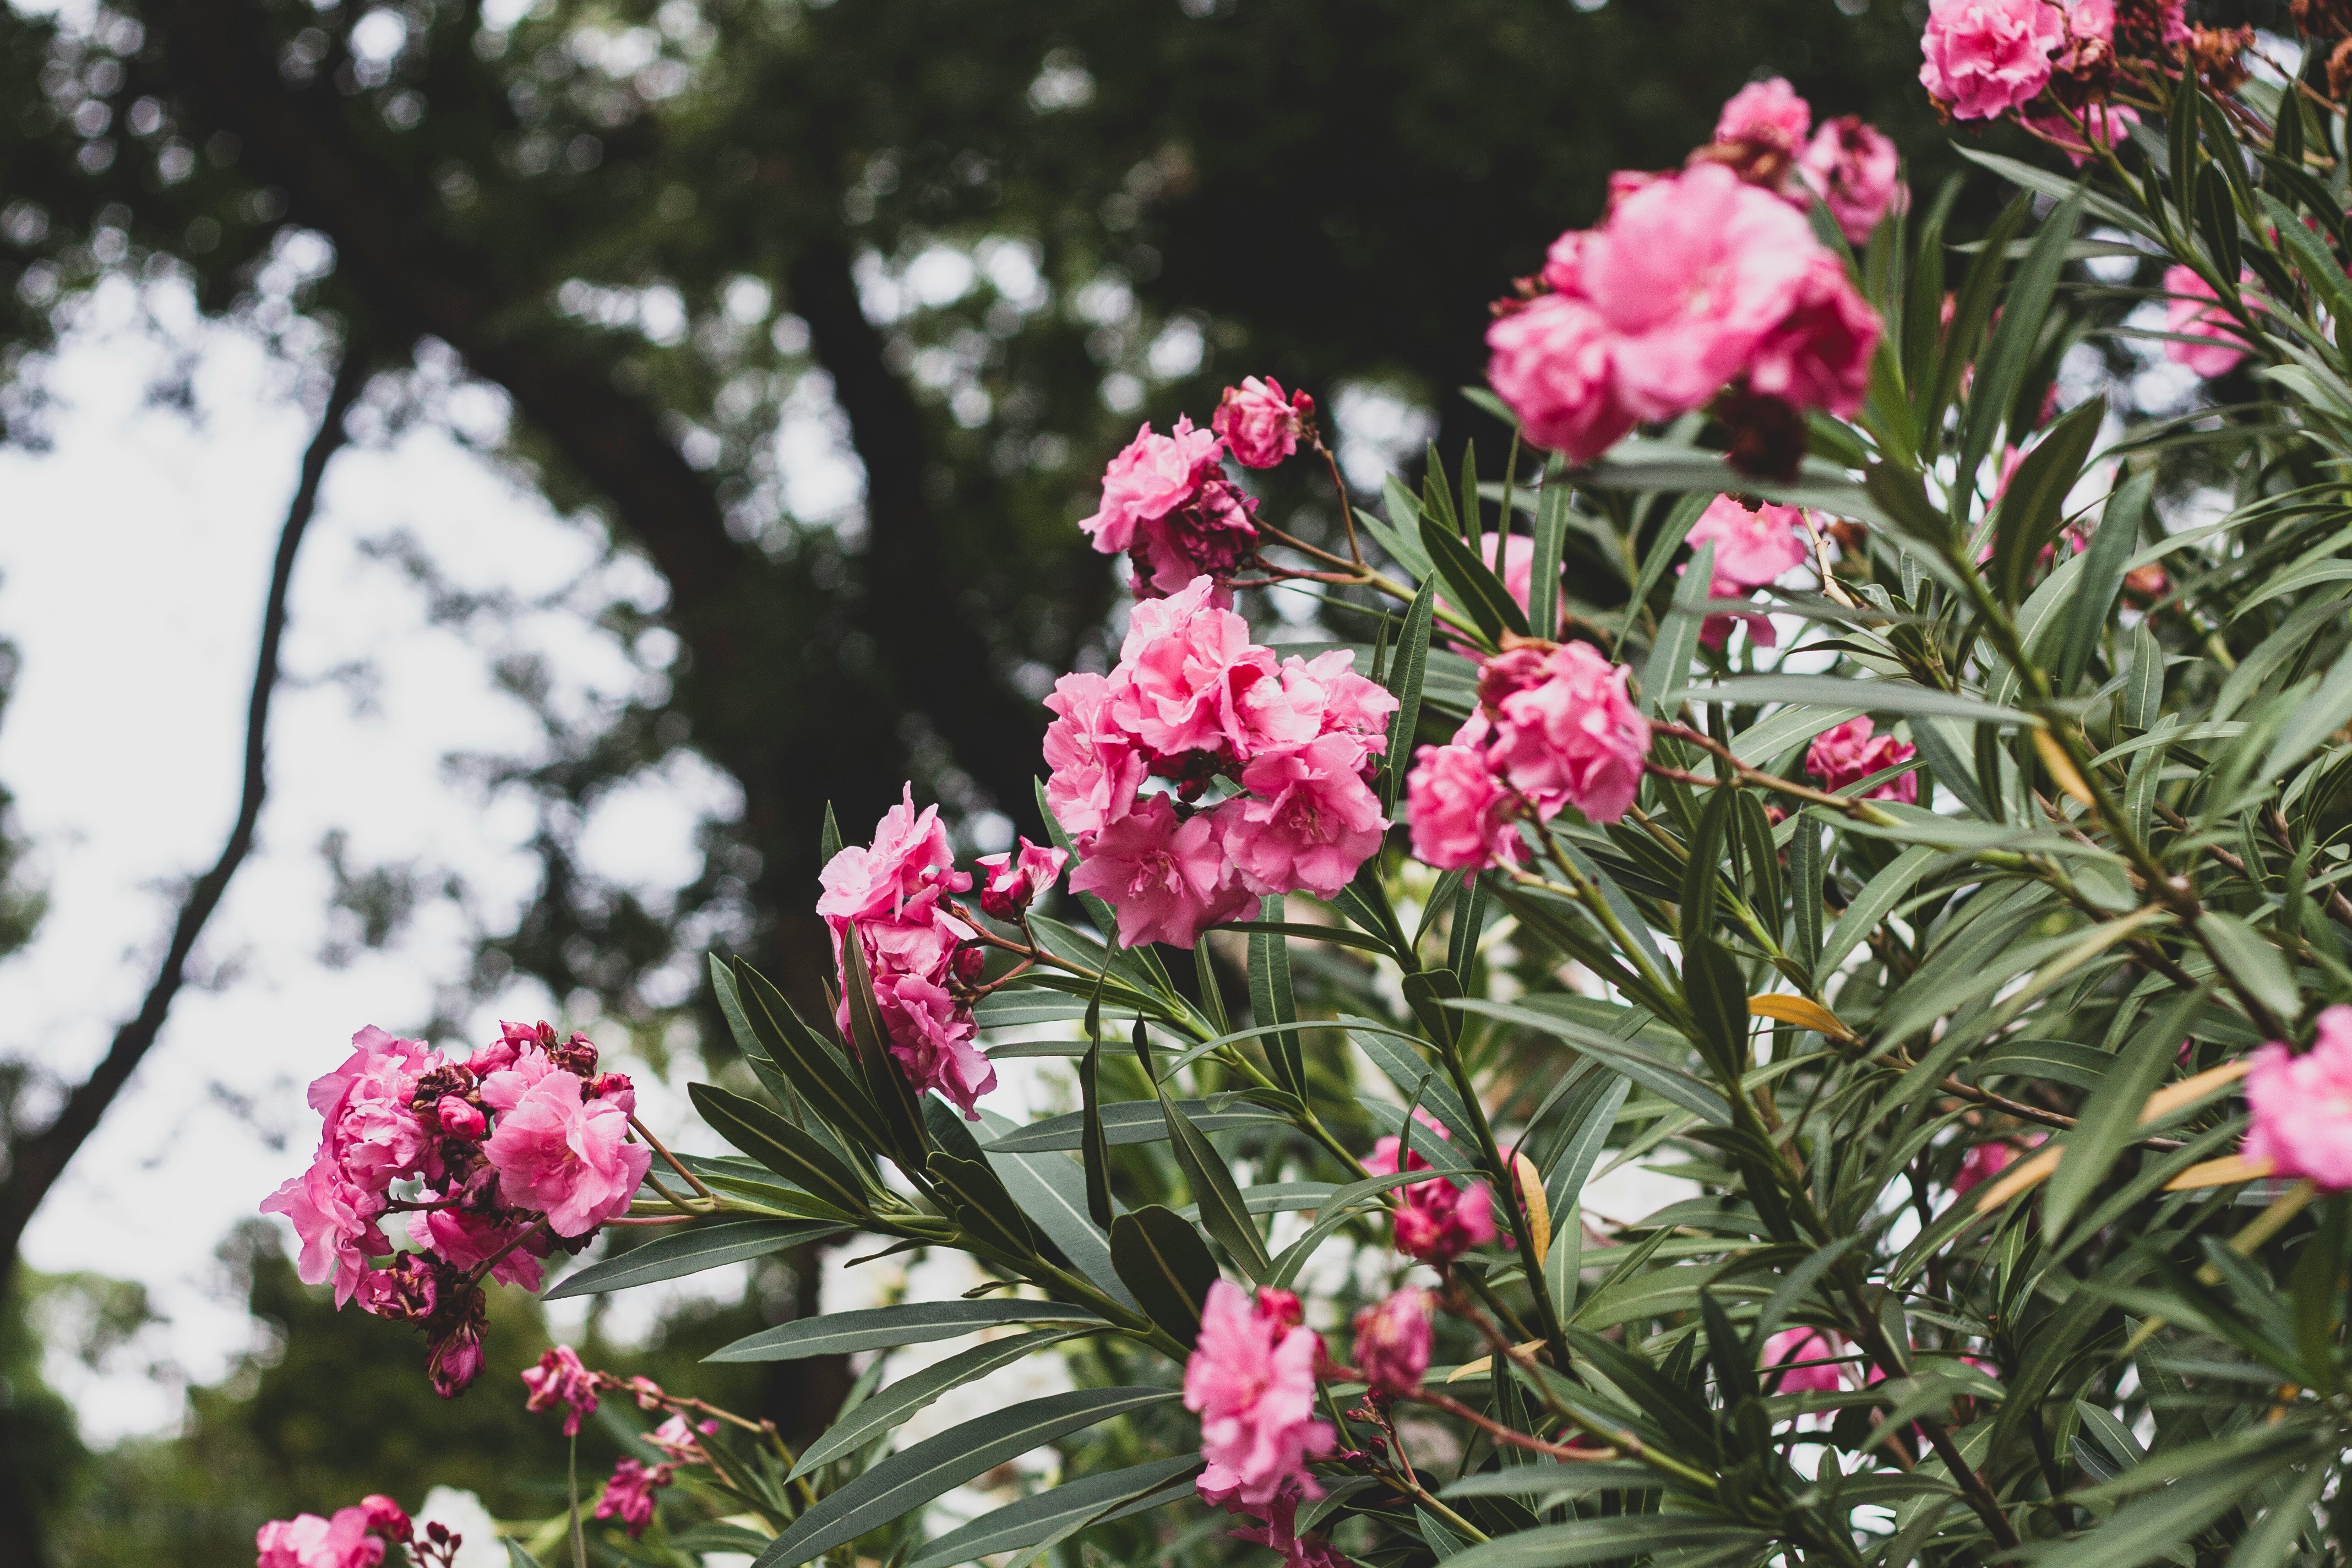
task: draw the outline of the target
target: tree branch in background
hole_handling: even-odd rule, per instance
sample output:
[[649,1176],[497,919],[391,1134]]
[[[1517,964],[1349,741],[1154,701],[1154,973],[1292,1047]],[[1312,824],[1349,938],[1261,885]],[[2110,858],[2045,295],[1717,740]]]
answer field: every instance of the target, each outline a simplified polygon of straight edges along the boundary
[[314,513],[321,480],[330,458],[348,442],[344,419],[368,380],[370,357],[356,342],[344,350],[320,422],[303,457],[299,480],[282,528],[263,618],[255,678],[248,710],[241,802],[236,818],[217,861],[191,886],[182,902],[168,946],[138,1014],[119,1028],[107,1053],[47,1127],[15,1142],[5,1179],[0,1181],[0,1289],[5,1287],[16,1265],[24,1229],[156,1040],[184,978],[186,965],[201,932],[251,847],[266,793],[266,724],[279,670],[278,658],[292,572],[299,543]]

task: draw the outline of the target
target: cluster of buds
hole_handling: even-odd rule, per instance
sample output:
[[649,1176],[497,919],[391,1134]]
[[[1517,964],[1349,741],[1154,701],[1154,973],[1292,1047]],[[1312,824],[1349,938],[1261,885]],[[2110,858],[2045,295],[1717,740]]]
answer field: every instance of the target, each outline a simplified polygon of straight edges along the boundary
[[[322,1137],[309,1170],[281,1185],[260,1207],[290,1219],[302,1244],[297,1271],[306,1283],[333,1281],[338,1306],[355,1300],[365,1312],[419,1326],[428,1336],[430,1376],[444,1398],[464,1390],[481,1368],[485,1278],[537,1290],[543,1259],[557,1249],[578,1253],[603,1224],[627,1208],[651,1162],[647,1143],[633,1136],[635,1091],[625,1074],[599,1071],[596,1047],[577,1033],[563,1039],[545,1022],[503,1025],[499,1040],[460,1061],[373,1027],[361,1030],[344,1064],[310,1085],[310,1103],[322,1115]],[[381,1220],[398,1211],[415,1250],[396,1254]]]
[[521,1374],[527,1388],[526,1409],[534,1414],[561,1408],[564,1436],[576,1436],[585,1417],[595,1412],[601,1393],[620,1393],[634,1397],[641,1409],[667,1411],[667,1418],[644,1439],[665,1457],[651,1466],[634,1457],[620,1458],[593,1512],[595,1518],[618,1521],[632,1539],[641,1537],[655,1514],[656,1491],[671,1485],[679,1468],[698,1466],[719,1468],[703,1440],[716,1435],[719,1423],[710,1418],[695,1419],[688,1412],[706,1409],[700,1403],[669,1394],[651,1379],[639,1375],[624,1379],[611,1373],[588,1369],[569,1346],[556,1346],[543,1352],[538,1365]]
[[389,1497],[371,1494],[359,1504],[340,1509],[330,1518],[302,1512],[291,1520],[268,1521],[257,1533],[257,1568],[379,1568],[390,1548],[404,1549],[422,1568],[452,1568],[464,1538],[435,1521],[419,1532],[404,1511]]

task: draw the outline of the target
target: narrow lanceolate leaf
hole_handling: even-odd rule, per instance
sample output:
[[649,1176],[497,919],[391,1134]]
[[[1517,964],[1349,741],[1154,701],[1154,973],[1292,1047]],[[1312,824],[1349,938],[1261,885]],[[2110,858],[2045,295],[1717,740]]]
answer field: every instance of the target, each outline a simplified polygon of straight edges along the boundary
[[1719,1090],[1681,1067],[1664,1061],[1642,1046],[1607,1035],[1582,1023],[1544,1010],[1545,996],[1535,995],[1516,1005],[1465,998],[1451,1005],[1463,1010],[1482,1014],[1560,1038],[1600,1062],[1717,1126],[1731,1125],[1730,1109]]
[[1771,1538],[1753,1528],[1685,1517],[1644,1514],[1584,1520],[1505,1534],[1473,1547],[1449,1561],[1449,1568],[1559,1568],[1643,1556],[1664,1562],[1665,1553],[1706,1550],[1736,1554],[1741,1549],[1760,1550]]
[[2105,503],[2066,626],[2058,668],[2058,692],[2066,696],[2089,668],[2126,570],[2154,484],[2155,473],[2152,466],[2130,477]]
[[1137,1306],[1114,1272],[1104,1227],[1090,1215],[1087,1173],[1082,1165],[1058,1151],[1024,1153],[986,1151],[986,1160],[1023,1215],[1076,1266],[1077,1270],[1125,1307]]
[[883,1133],[879,1114],[839,1053],[804,1023],[785,997],[758,972],[739,959],[733,968],[743,1012],[780,1070],[788,1076],[821,1118],[869,1146],[878,1144]]
[[853,922],[841,943],[844,959],[843,993],[848,1016],[854,1057],[872,1102],[878,1108],[885,1134],[884,1147],[905,1170],[920,1170],[929,1152],[921,1129],[921,1116],[909,1086],[888,1047],[888,1036],[880,1016],[860,932]]
[[1098,1084],[1101,1045],[1098,1032],[1080,1064],[1082,1103],[1081,1156],[1088,1215],[1097,1226],[1108,1231],[1113,1223],[1114,1213],[1108,1175],[1108,1144],[1102,1122]]
[[1996,553],[1991,575],[2004,603],[2014,605],[2025,598],[2027,580],[2043,545],[2054,540],[2066,496],[2081,477],[2084,464],[2105,412],[2105,399],[2095,397],[2065,415],[2021,462],[1996,510]]
[[1700,642],[1712,581],[1715,542],[1702,543],[1675,589],[1672,608],[1661,624],[1642,675],[1642,698],[1654,710],[1664,715],[1681,700],[1680,692]]
[[1558,601],[1571,489],[1562,475],[1550,476],[1538,495],[1533,535],[1528,622],[1536,636],[1555,637],[1559,624]]
[[2352,719],[2352,650],[2348,650],[2336,660],[2317,688],[2298,704],[2273,742],[2263,770],[2267,775],[2277,779]]
[[901,1424],[948,1392],[1019,1361],[1039,1350],[1073,1337],[1071,1331],[1045,1331],[989,1341],[924,1368],[885,1387],[851,1409],[804,1450],[788,1479],[806,1475],[838,1458],[853,1453],[881,1435]]
[[1203,1226],[1253,1279],[1264,1279],[1271,1270],[1272,1261],[1234,1183],[1225,1159],[1175,1102],[1162,1096],[1160,1103],[1175,1157],[1202,1214]]
[[1120,1415],[1175,1399],[1172,1390],[1125,1387],[1076,1391],[1031,1401],[992,1413],[934,1436],[887,1458],[807,1509],[758,1559],[754,1568],[797,1568],[869,1531],[900,1519],[924,1503],[1018,1455]]
[[759,1103],[713,1085],[689,1084],[689,1099],[705,1121],[735,1147],[848,1216],[862,1215],[869,1210],[866,1192],[858,1177],[812,1136]]
[[1221,1277],[1213,1257],[1193,1226],[1162,1205],[1151,1205],[1117,1217],[1110,1229],[1110,1252],[1117,1273],[1154,1323],[1182,1343],[1190,1346],[1197,1336],[1209,1288]]
[[840,1234],[845,1226],[827,1223],[774,1219],[732,1219],[699,1224],[656,1235],[653,1239],[565,1276],[543,1299],[551,1300],[605,1292],[684,1277]]
[[[1166,1123],[1156,1100],[1115,1101],[1098,1108],[1106,1143],[1110,1146],[1158,1142],[1168,1136]],[[1082,1112],[1041,1120],[992,1141],[986,1148],[994,1152],[1025,1152],[1047,1150],[1076,1150],[1083,1148],[1085,1118]],[[1221,1094],[1206,1100],[1185,1100],[1175,1102],[1200,1131],[1210,1131],[1236,1127],[1287,1124],[1279,1114],[1231,1094]]]
[[1104,1321],[1091,1309],[1065,1303],[1002,1298],[993,1300],[929,1302],[834,1313],[789,1322],[736,1341],[704,1359],[713,1362],[769,1362],[889,1348],[956,1337],[992,1326],[1015,1323],[1055,1323],[1101,1326]]
[[1195,1456],[1183,1456],[1069,1481],[983,1515],[927,1544],[906,1568],[950,1568],[1050,1539],[1071,1526],[1105,1519],[1133,1501],[1151,1496],[1197,1468],[1202,1461]]
[[2199,927],[2229,974],[2284,1020],[2292,1020],[2300,1010],[2300,998],[2291,969],[2280,952],[2238,916],[2209,910],[2200,917]]
[[[1276,931],[1253,931],[1248,939],[1248,979],[1254,1023],[1259,1026],[1297,1022],[1297,1012],[1292,985],[1286,937]],[[1304,1060],[1299,1034],[1290,1029],[1265,1037],[1265,1050],[1277,1084],[1303,1100],[1307,1092]],[[1260,921],[1276,925],[1283,923],[1284,899],[1276,894],[1262,900]]]
[[509,1557],[509,1568],[541,1568],[538,1560],[517,1541],[508,1537],[503,1543]]
[[1433,577],[1424,582],[1406,613],[1390,670],[1389,689],[1400,704],[1391,717],[1381,775],[1382,810],[1391,816],[1410,769],[1428,661],[1437,584]]
[[1424,514],[1422,522],[1422,539],[1437,574],[1458,605],[1491,641],[1507,631],[1526,637],[1529,629],[1525,614],[1491,569],[1457,535]]

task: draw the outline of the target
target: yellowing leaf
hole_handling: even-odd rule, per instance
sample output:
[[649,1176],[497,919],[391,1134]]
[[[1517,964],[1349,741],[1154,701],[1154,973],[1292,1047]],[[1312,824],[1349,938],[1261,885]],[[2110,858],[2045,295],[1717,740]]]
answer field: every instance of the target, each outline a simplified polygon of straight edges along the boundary
[[1976,1204],[1977,1213],[1984,1214],[2000,1206],[2011,1198],[2032,1189],[2049,1178],[2056,1170],[2063,1152],[2063,1145],[2053,1145],[2014,1166],[1981,1194]]
[[2138,1120],[2142,1125],[2156,1121],[2174,1110],[2244,1077],[2251,1066],[2250,1058],[2242,1058],[2198,1074],[2158,1090],[2149,1098]]
[[1528,1216],[1531,1241],[1537,1267],[1541,1268],[1547,1256],[1550,1238],[1550,1224],[1547,1196],[1541,1178],[1531,1160],[1523,1153],[1514,1153],[1514,1168],[1521,1199]]
[[2276,1163],[2266,1158],[2252,1158],[2239,1154],[2193,1164],[2164,1184],[2167,1191],[2189,1191],[2257,1180],[2273,1173]]
[[1839,1041],[1851,1042],[1856,1038],[1853,1032],[1824,1006],[1807,998],[1785,994],[1769,994],[1748,997],[1748,1011],[1751,1016],[1768,1017],[1816,1031]]
[[2068,795],[2086,806],[2095,804],[2087,786],[2063,748],[2046,729],[2037,728],[2031,731],[2038,753],[2055,783]]

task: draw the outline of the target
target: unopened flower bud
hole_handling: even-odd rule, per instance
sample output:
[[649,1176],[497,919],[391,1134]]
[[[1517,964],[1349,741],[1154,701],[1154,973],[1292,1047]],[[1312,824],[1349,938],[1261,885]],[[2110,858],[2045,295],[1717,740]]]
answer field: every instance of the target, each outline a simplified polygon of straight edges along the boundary
[[1249,377],[1239,387],[1227,387],[1212,419],[1212,429],[1223,439],[1236,460],[1250,468],[1270,468],[1291,455],[1312,420],[1314,404],[1303,391],[1286,395],[1277,380]]
[[413,1525],[409,1517],[391,1498],[379,1494],[371,1494],[362,1500],[360,1506],[366,1512],[369,1531],[395,1544],[406,1544],[413,1538]]
[[457,1397],[479,1375],[485,1361],[478,1327],[463,1323],[434,1343],[430,1352],[429,1375],[436,1393],[445,1399]]
[[436,1112],[439,1122],[445,1132],[465,1139],[478,1140],[487,1133],[487,1119],[479,1108],[454,1095],[444,1095],[437,1103]]
[[1012,851],[982,858],[978,863],[988,870],[979,896],[982,911],[992,918],[1009,921],[1019,921],[1035,897],[1056,880],[1070,858],[1062,849],[1034,846],[1023,837],[1017,855]]
[[1285,1326],[1295,1326],[1303,1322],[1303,1307],[1299,1297],[1294,1292],[1276,1288],[1261,1287],[1256,1293],[1261,1312]]

